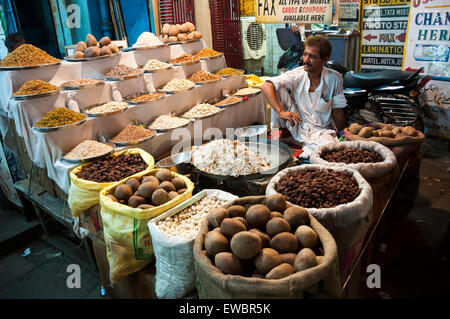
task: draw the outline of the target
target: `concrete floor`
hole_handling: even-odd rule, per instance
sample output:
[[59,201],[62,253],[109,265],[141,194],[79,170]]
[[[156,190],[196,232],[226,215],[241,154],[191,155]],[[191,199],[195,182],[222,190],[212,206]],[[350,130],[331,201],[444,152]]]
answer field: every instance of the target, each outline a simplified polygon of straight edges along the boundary
[[[450,155],[447,142],[428,140],[423,146],[424,156],[422,160],[420,171],[421,184],[412,211],[389,236],[385,238],[375,258],[381,269],[381,288],[364,291],[359,297],[364,298],[391,298],[395,299],[446,298],[450,297],[448,289],[450,282],[449,262],[450,253]],[[101,283],[100,277],[81,265],[81,288],[67,288],[66,281],[68,277],[67,266],[78,262],[42,240],[35,231],[30,241],[18,240],[19,246],[15,246],[7,252],[0,250],[0,298],[30,298],[99,299],[106,298],[100,294]],[[23,226],[23,219],[17,219],[18,213],[4,207],[0,214],[0,234],[4,234],[0,239],[4,240],[8,229],[23,227],[28,228],[37,226]],[[70,249],[81,255],[85,254],[84,249],[74,243]],[[26,248],[30,248],[30,255],[22,256]]]

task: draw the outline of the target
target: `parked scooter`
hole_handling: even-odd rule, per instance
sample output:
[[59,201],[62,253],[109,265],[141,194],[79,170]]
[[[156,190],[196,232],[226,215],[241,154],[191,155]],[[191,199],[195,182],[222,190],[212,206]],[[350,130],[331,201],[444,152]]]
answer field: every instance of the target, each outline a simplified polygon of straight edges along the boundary
[[426,116],[435,121],[438,117],[432,112],[427,102],[426,93],[423,88],[431,79],[430,75],[421,79],[420,74],[423,68],[421,68],[414,72],[410,72],[397,70],[386,70],[378,72],[364,73],[347,72],[344,66],[334,61],[329,61],[326,66],[339,72],[343,75],[344,81],[344,94],[347,100],[346,117],[346,123],[355,123],[364,124],[381,122],[388,123],[398,126],[412,126],[423,132],[424,126],[423,117]]

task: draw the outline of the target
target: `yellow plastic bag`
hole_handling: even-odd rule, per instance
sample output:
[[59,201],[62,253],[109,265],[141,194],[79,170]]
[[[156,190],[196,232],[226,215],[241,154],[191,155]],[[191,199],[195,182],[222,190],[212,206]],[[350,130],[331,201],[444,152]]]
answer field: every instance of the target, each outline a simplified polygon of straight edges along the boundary
[[264,82],[263,80],[262,80],[257,76],[253,74],[249,75],[246,75],[245,78],[246,82],[248,87],[258,87],[265,83]]
[[[162,213],[192,197],[192,193],[194,189],[194,184],[185,176],[172,172],[173,177],[180,177],[185,181],[187,190],[182,194],[162,205],[149,209],[144,210],[128,206],[114,201],[106,195],[112,194],[117,186],[126,182],[131,176],[107,188],[103,189],[100,193],[101,212],[104,230],[104,236],[110,270],[110,279],[112,284],[115,284],[120,278],[138,271],[148,265],[154,258],[153,248],[149,231],[147,224],[149,220],[158,216]],[[140,173],[134,176],[137,180],[145,175],[154,175],[161,169],[155,169],[145,173]]]
[[[92,164],[93,163],[87,163],[79,166],[72,170],[70,173],[71,184],[69,189],[68,204],[74,217],[76,218],[86,210],[95,205],[99,204],[99,195],[101,190],[118,182],[100,183],[78,178],[76,174],[80,172],[83,168]],[[144,174],[154,169],[155,162],[153,157],[148,153],[141,149],[137,148],[131,148],[133,149],[128,149],[114,153],[113,156],[118,156],[124,154],[140,154],[142,158],[148,166],[145,170],[129,177],[135,176],[138,174]]]

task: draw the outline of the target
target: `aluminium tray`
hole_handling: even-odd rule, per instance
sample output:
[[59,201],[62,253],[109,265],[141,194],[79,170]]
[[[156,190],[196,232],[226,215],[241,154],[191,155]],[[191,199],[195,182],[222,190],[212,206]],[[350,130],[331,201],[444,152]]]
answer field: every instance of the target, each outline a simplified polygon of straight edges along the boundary
[[151,131],[155,131],[154,134],[148,137],[138,140],[134,141],[122,142],[114,142],[109,139],[106,141],[120,147],[121,146],[131,146],[135,145],[151,140],[157,136],[155,129]]
[[61,85],[61,89],[66,90],[75,90],[91,88],[103,85],[106,83],[102,80],[98,80],[99,82],[91,84],[73,85],[75,86],[67,85],[71,82],[74,82],[72,81],[66,82]]
[[0,67],[0,71],[16,71],[32,69],[37,69],[61,64],[62,61],[58,61],[60,62],[55,62],[53,63],[36,65],[28,66],[18,66],[4,67]]
[[100,160],[107,157],[111,155],[115,152],[115,145],[111,143],[104,143],[102,144],[107,144],[113,148],[109,151],[102,154],[90,157],[77,159],[70,159],[63,157],[68,154],[67,153],[62,155],[61,159],[62,158],[65,161],[76,164],[82,163],[86,163],[94,161]]
[[73,123],[66,125],[54,127],[39,127],[33,126],[33,128],[32,129],[37,132],[41,132],[43,133],[59,131],[66,130],[72,128],[77,127],[85,123],[87,119],[87,115],[83,120]]
[[[139,93],[130,95],[124,98],[124,101],[131,105],[136,105],[152,103],[160,100],[166,97],[166,93],[164,92],[151,92],[147,93]],[[129,98],[131,98],[139,96],[146,94],[152,94],[154,93],[159,93],[163,94],[162,96],[152,99],[140,101],[130,101]]]
[[35,94],[24,95],[18,96],[12,96],[12,99],[15,100],[21,101],[24,100],[30,100],[32,99],[46,97],[59,94],[60,90],[58,89],[59,90],[55,90],[41,93]]
[[86,114],[88,117],[93,118],[99,117],[110,116],[118,114],[125,112],[128,108],[128,106],[122,109],[116,111],[99,113],[87,113],[86,110],[88,110],[92,108],[106,104],[108,103],[101,103],[103,104],[98,104],[90,106],[86,108],[81,111],[82,114]]
[[72,56],[68,56],[64,57],[64,60],[71,62],[83,62],[96,60],[103,59],[111,57],[113,57],[119,54],[118,52],[116,53],[112,53],[114,54],[100,56],[92,57],[75,58]]

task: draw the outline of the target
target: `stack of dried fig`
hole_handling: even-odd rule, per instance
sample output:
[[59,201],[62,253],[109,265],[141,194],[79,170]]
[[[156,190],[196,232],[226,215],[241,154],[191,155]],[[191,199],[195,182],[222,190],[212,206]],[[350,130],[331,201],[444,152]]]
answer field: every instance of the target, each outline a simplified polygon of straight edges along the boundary
[[110,198],[114,201],[135,208],[148,209],[162,205],[166,203],[187,191],[187,187],[185,181],[179,177],[175,177],[169,169],[159,169],[155,175],[146,175],[139,178],[129,178],[124,184],[120,184],[106,196]]
[[92,34],[88,34],[86,38],[86,42],[82,41],[77,43],[73,57],[76,58],[90,58],[107,55],[111,55],[120,52],[116,44],[112,43],[109,37],[102,37],[99,42]]
[[391,124],[378,123],[373,126],[368,126],[364,127],[356,123],[352,123],[348,129],[350,133],[366,139],[373,137],[381,137],[394,138],[396,139],[407,136],[414,137],[418,135],[417,130],[413,127],[410,126],[402,127],[395,126]]
[[181,41],[193,40],[202,39],[202,34],[196,30],[195,25],[189,22],[185,22],[187,23],[172,25],[168,24],[164,24],[159,37],[159,40],[165,43],[169,43]]
[[318,265],[323,257],[323,250],[317,234],[310,226],[310,218],[306,209],[298,206],[287,207],[287,203],[281,194],[275,194],[267,197],[262,204],[248,205],[233,205],[226,208],[217,208],[210,212],[207,217],[210,231],[206,233],[204,240],[205,253],[222,273],[269,279],[280,279],[301,271]]

